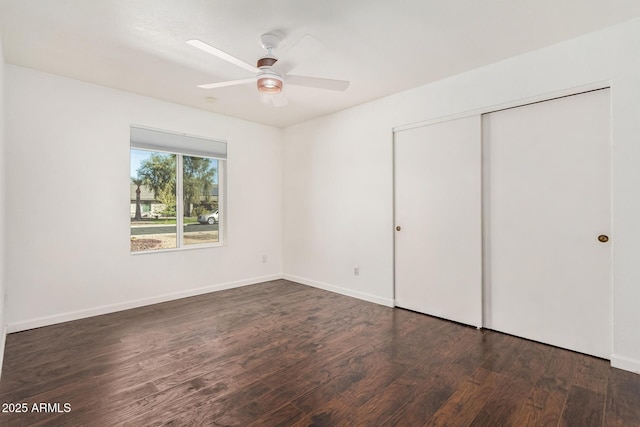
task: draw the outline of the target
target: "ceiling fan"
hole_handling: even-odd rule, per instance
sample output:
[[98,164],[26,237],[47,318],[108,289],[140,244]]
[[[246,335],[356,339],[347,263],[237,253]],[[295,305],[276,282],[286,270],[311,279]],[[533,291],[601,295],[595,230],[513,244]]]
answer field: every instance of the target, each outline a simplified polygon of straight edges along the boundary
[[[270,102],[277,107],[285,106],[289,103],[282,93],[283,88],[285,84],[338,91],[345,91],[349,85],[348,81],[321,78],[306,76],[293,75],[288,73],[292,67],[290,62],[277,64],[278,58],[271,53],[278,48],[281,38],[278,34],[268,33],[262,35],[260,39],[262,47],[266,50],[266,54],[258,60],[256,66],[250,64],[200,40],[194,39],[185,42],[190,45],[255,74],[255,77],[214,83],[198,85],[199,88],[210,89],[252,83],[257,83],[257,87],[266,102]],[[288,51],[294,56],[308,56],[321,46],[319,41],[310,35],[306,35]]]

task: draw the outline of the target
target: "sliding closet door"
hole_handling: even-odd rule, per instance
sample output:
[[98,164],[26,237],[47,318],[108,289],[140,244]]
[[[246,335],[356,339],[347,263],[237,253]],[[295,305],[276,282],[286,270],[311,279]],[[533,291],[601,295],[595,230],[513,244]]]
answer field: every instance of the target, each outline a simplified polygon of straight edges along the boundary
[[488,114],[483,117],[483,138],[485,162],[485,327],[608,359],[611,354],[611,242],[607,240],[610,236],[611,228],[609,89],[591,92]]
[[481,281],[482,255],[481,231],[481,118],[477,116],[396,132],[394,142],[395,176],[395,301],[397,306],[476,326],[481,326],[482,292]]

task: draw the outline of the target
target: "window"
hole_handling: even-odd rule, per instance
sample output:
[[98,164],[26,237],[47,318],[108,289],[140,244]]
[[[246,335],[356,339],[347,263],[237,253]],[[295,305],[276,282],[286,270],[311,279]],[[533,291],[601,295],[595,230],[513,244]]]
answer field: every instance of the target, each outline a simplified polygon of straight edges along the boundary
[[221,245],[223,234],[223,176],[226,157],[226,143],[218,141],[131,126],[130,173],[131,220],[130,229],[130,250],[137,253],[159,250],[217,246]]

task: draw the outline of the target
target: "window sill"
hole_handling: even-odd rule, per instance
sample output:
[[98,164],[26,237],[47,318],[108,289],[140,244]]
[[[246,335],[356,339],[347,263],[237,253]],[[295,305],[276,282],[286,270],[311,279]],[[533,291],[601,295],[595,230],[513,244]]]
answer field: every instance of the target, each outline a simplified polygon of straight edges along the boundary
[[222,242],[217,243],[196,244],[175,248],[156,249],[150,250],[130,252],[130,255],[137,256],[137,255],[148,254],[162,253],[171,252],[178,252],[195,250],[199,249],[218,248],[226,245]]

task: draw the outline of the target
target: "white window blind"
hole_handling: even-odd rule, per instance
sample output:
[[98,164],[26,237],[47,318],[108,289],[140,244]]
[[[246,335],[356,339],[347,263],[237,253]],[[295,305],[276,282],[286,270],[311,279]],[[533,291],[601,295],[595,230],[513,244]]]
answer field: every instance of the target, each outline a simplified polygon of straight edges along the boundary
[[182,134],[150,129],[141,127],[131,126],[130,131],[130,143],[132,148],[181,154],[192,156],[216,158],[225,160],[227,156],[227,145],[225,141],[220,141]]

